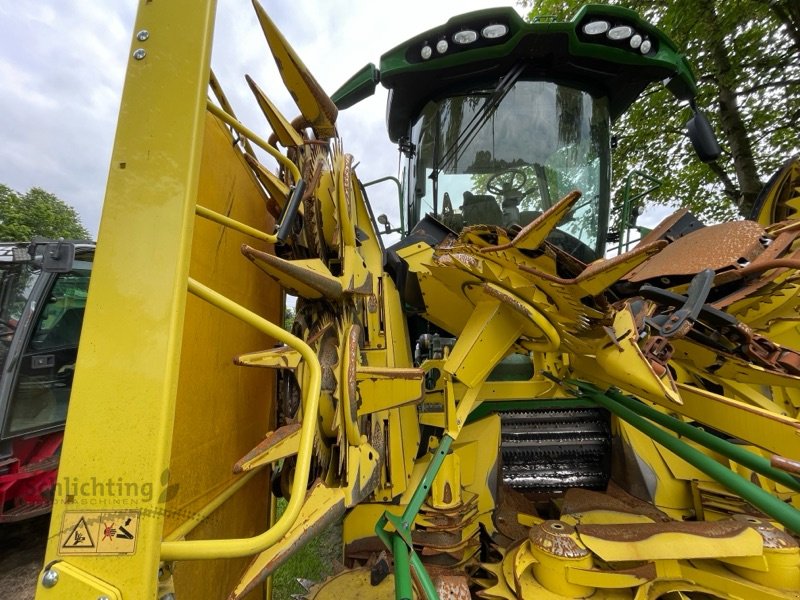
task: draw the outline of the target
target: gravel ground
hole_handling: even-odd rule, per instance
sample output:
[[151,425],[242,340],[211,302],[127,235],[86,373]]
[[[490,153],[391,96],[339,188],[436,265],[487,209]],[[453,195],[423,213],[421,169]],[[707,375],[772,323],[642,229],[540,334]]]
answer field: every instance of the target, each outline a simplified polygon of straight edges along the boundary
[[43,563],[49,524],[50,514],[17,523],[0,524],[0,596],[5,600],[33,600],[38,573]]

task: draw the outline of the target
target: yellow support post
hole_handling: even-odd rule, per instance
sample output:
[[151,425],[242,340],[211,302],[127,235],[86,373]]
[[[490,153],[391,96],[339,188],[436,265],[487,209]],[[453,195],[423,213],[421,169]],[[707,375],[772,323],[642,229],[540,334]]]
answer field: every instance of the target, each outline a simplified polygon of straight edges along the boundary
[[188,294],[189,275],[202,280],[260,318],[280,323],[281,290],[240,254],[244,242],[270,253],[274,221],[265,210],[261,188],[226,126],[206,110],[216,0],[141,1],[136,20],[74,382],[45,561],[36,592],[38,600],[107,597],[111,599],[157,598],[174,587],[177,597],[199,597],[209,589],[232,590],[246,559],[182,563],[170,582],[159,584],[159,570],[168,575],[173,569],[162,563],[161,544],[192,544],[192,539],[249,538],[265,530],[270,506],[266,472],[236,476],[232,466],[273,427],[275,375],[271,369],[243,369],[232,361],[239,354],[273,347],[271,331],[250,326]]
[[[137,16],[134,37],[127,73],[85,319],[59,473],[63,485],[54,503],[46,561],[58,573],[60,562],[70,565],[56,576],[62,580],[49,588],[43,575],[37,587],[37,599],[66,598],[66,582],[76,577],[73,570],[109,583],[125,598],[156,598],[160,543],[165,515],[153,503],[168,475],[187,281],[205,119],[215,1],[179,0],[172,2],[141,2]],[[112,544],[125,522],[133,539],[124,544]],[[132,495],[117,499],[117,483]],[[114,538],[102,534],[113,524]]]

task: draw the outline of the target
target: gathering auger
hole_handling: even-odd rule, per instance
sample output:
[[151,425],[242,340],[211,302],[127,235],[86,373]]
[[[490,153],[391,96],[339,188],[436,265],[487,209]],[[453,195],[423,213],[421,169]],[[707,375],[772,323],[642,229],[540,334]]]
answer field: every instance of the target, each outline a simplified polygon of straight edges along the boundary
[[[661,82],[690,109],[689,136],[702,160],[713,160],[720,149],[695,102],[696,85],[688,64],[664,33],[619,6],[585,6],[572,20],[524,22],[512,9],[493,9],[461,15],[396,47],[328,97],[258,3],[255,14],[300,115],[290,121],[251,77],[246,80],[272,131],[264,138],[239,121],[208,66],[214,7],[143,2],[139,11],[85,321],[59,475],[66,485],[55,500],[50,543],[36,598],[255,598],[277,568],[328,524],[343,521],[342,568],[334,577],[309,588],[310,597],[545,598],[797,598],[799,594],[800,346],[797,327],[800,182],[796,163],[788,163],[762,194],[752,220],[705,226],[685,211],[674,213],[630,250],[604,259],[609,238],[611,125],[652,82]],[[379,83],[389,88],[388,133],[403,154],[400,239],[384,248],[389,219],[373,217],[365,186],[337,134],[336,115],[371,94]],[[291,333],[279,328],[281,291],[298,297]],[[277,521],[269,498],[289,500]],[[276,173],[264,164],[264,155],[278,161]]]

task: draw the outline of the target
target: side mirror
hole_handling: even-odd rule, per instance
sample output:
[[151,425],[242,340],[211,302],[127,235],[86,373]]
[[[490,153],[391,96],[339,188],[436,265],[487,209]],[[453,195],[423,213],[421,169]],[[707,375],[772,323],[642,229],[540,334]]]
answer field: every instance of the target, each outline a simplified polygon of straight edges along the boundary
[[391,224],[386,214],[380,214],[377,218],[377,222],[384,227],[384,231],[379,233],[383,234],[387,234],[392,232]]
[[712,128],[708,120],[703,113],[693,107],[694,114],[687,124],[688,134],[696,153],[702,162],[707,163],[715,160],[721,155],[721,150]]
[[380,73],[373,63],[369,63],[361,69],[349,79],[336,91],[330,96],[338,109],[343,110],[350,107],[364,99],[373,95],[377,86],[380,81]]
[[43,256],[42,268],[45,272],[64,273],[68,272],[72,269],[75,252],[74,244],[60,240],[57,242],[49,243],[45,246]]

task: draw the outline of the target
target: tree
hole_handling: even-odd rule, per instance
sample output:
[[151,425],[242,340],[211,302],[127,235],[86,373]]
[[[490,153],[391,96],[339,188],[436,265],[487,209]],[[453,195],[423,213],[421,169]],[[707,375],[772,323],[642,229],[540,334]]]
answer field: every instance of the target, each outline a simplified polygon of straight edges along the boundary
[[[618,144],[614,159],[615,172],[624,174],[637,169],[661,178],[664,185],[649,198],[654,203],[665,204],[678,202],[709,220],[722,220],[749,213],[764,181],[787,159],[800,151],[800,12],[795,0],[670,0],[655,4],[645,0],[606,0],[610,4],[621,4],[631,8],[666,32],[690,59],[699,83],[698,106],[709,116],[724,152],[718,161],[705,166],[694,156],[686,137],[685,122],[691,113],[677,114],[675,101],[662,85],[653,85],[616,125]],[[579,0],[537,0],[530,15],[554,14],[569,19],[583,3]],[[618,179],[617,193],[622,186]],[[529,0],[522,5],[532,6]]]
[[296,312],[294,306],[285,306],[283,328],[287,331],[291,332],[296,315]]
[[59,238],[72,239],[89,239],[89,233],[83,226],[75,209],[64,202],[54,195],[34,186],[26,194],[20,194],[0,183],[0,241],[27,241],[37,236],[55,239]]

